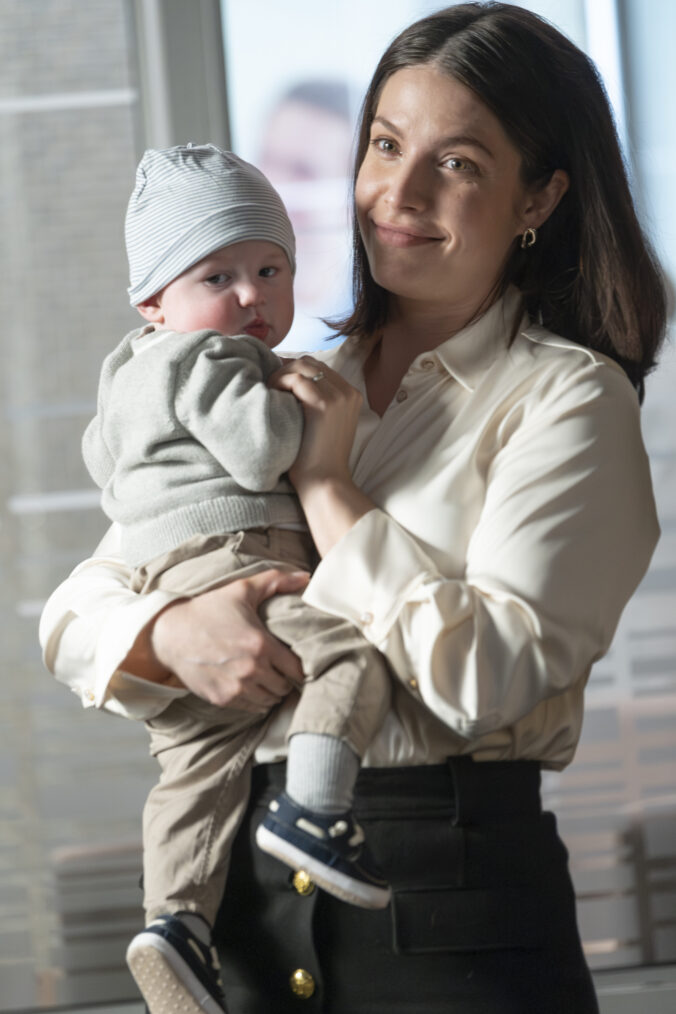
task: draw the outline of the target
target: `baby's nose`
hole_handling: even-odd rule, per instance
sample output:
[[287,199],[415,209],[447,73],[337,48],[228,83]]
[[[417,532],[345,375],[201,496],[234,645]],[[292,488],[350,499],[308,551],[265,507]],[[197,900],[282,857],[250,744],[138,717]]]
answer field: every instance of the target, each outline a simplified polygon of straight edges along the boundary
[[261,300],[261,295],[260,288],[253,282],[248,281],[240,284],[238,292],[240,304],[243,306],[248,306],[257,305]]

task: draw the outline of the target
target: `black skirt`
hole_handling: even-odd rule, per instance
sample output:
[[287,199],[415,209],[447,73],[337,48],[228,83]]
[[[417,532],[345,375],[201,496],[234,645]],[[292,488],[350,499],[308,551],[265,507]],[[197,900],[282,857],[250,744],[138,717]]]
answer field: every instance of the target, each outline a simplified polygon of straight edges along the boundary
[[223,965],[223,980],[230,1014],[531,1014],[598,1014],[598,1005],[580,944],[566,850],[558,836],[554,815],[540,811],[540,767],[534,762],[475,763],[469,758],[452,758],[447,765],[361,770],[354,808],[373,853],[394,888],[393,903],[384,911],[368,911],[337,901],[256,848],[254,835],[269,800],[284,786],[284,764],[254,768],[251,801],[233,853],[230,875],[215,934]]

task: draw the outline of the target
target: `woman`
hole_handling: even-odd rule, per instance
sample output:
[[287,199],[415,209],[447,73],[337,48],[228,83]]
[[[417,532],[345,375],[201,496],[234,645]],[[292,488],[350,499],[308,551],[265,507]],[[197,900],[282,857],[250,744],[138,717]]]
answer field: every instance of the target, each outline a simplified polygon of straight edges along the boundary
[[305,578],[274,571],[187,601],[128,594],[114,535],[53,594],[41,624],[47,665],[87,701],[133,717],[149,717],[186,688],[215,703],[253,709],[279,706],[257,757],[252,803],[233,860],[221,935],[226,993],[231,1014],[302,1009],[331,1012],[592,1012],[598,1009],[580,947],[565,851],[539,801],[540,767],[560,769],[571,761],[579,737],[584,688],[591,666],[608,648],[622,609],[646,569],[659,533],[637,413],[644,380],[663,335],[665,312],[661,280],[636,220],[607,102],[592,65],[576,47],[539,18],[509,4],[461,4],[412,24],[386,50],[366,96],[355,166],[355,310],[337,329],[348,339],[322,363],[307,356],[287,366],[276,380],[305,406],[305,440],[291,474],[322,559],[305,592],[312,604],[355,622],[386,655],[394,672],[393,705],[362,770],[356,813],[396,894],[386,913],[359,913],[288,876],[252,845],[251,831],[280,780],[290,700],[286,677],[297,674],[295,657],[265,632],[256,613],[270,595],[299,588]]

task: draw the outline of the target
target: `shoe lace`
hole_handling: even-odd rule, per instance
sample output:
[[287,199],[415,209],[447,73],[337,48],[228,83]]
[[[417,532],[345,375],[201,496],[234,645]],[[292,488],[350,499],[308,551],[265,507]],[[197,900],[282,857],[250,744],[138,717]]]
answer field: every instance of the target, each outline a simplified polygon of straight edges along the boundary
[[218,952],[215,946],[211,946],[209,950],[212,964],[212,970],[214,974],[218,988],[223,992],[224,988],[220,972],[221,972],[221,964]]

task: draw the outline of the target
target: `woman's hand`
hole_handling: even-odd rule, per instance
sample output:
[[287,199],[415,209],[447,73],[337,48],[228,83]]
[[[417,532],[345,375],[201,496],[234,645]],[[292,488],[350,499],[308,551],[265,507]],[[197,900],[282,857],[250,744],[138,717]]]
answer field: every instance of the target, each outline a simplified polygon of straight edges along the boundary
[[194,597],[177,601],[161,612],[146,635],[146,642],[135,646],[137,660],[145,656],[155,667],[154,675],[149,675],[149,667],[135,666],[133,659],[123,667],[146,676],[171,685],[184,686],[203,699],[220,707],[231,706],[251,712],[265,711],[280,702],[303,678],[300,662],[290,649],[266,630],[257,613],[261,603],[273,595],[302,592],[310,576],[301,572],[291,573],[272,569],[217,588]]
[[269,387],[291,392],[303,406],[305,419],[304,434],[300,452],[289,473],[290,478],[300,496],[311,484],[329,479],[352,482],[348,463],[363,398],[360,392],[335,371],[309,355],[288,361],[268,379]]
[[289,476],[299,496],[316,546],[321,556],[325,555],[364,514],[375,506],[352,482],[349,460],[363,398],[361,393],[336,372],[312,357],[304,356],[287,363],[268,380],[269,386],[292,392],[303,406],[305,419],[303,438],[298,456],[289,472]]

